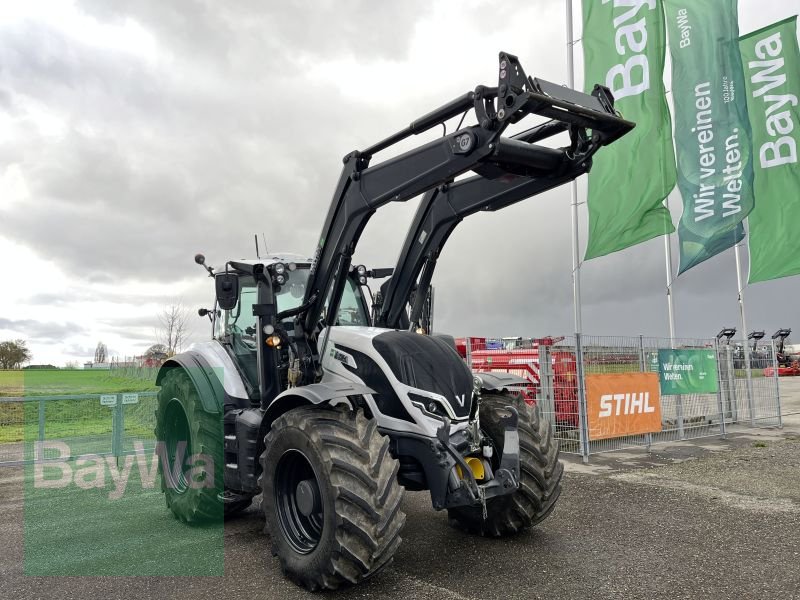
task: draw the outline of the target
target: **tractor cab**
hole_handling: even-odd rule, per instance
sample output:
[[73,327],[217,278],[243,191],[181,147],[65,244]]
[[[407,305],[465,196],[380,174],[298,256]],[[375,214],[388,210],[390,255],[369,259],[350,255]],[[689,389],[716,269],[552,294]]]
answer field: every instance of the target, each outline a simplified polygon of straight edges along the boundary
[[[294,336],[293,319],[292,313],[302,306],[312,261],[300,255],[281,254],[265,259],[246,259],[229,262],[212,272],[220,288],[219,279],[226,278],[235,283],[237,290],[228,293],[229,305],[220,297],[219,289],[212,314],[212,338],[222,345],[247,381],[250,399],[256,400],[260,386],[258,362],[259,337],[257,312],[264,299],[259,300],[259,275],[252,270],[257,265],[263,265],[271,277],[272,304],[277,315],[285,315],[279,321],[281,332],[290,338]],[[369,326],[369,320],[367,303],[358,279],[358,274],[354,268],[344,287],[335,326]],[[272,345],[283,355],[278,358],[283,362],[290,360],[287,351],[289,346],[277,342]],[[270,345],[268,333],[265,342]]]

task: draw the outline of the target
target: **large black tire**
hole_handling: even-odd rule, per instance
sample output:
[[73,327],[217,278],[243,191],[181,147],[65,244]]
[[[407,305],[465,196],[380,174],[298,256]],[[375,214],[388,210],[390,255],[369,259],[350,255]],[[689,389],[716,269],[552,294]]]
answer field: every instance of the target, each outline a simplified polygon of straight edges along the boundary
[[[155,436],[164,453],[158,463],[161,486],[168,507],[178,519],[189,524],[216,522],[222,523],[223,518],[223,504],[220,497],[223,480],[222,450],[223,438],[221,417],[206,412],[187,373],[179,368],[172,368],[165,376],[158,394]],[[180,443],[186,443],[183,464],[175,468]],[[209,462],[194,462],[194,472],[186,461],[193,456],[203,455]],[[168,464],[168,471],[164,471],[164,458]]]
[[550,515],[561,492],[562,463],[558,460],[559,450],[550,422],[542,418],[539,407],[534,408],[526,404],[522,394],[484,394],[480,401],[480,422],[482,431],[490,437],[495,448],[493,468],[497,469],[503,448],[504,432],[500,420],[509,405],[517,409],[519,416],[520,468],[521,478],[519,489],[512,494],[487,500],[487,519],[483,519],[482,507],[461,507],[448,510],[451,525],[470,533],[498,537],[516,533],[539,523]]
[[[261,457],[263,501],[267,532],[271,535],[273,555],[279,558],[284,575],[312,591],[335,589],[345,584],[354,584],[374,574],[390,563],[401,541],[400,533],[406,519],[400,507],[404,489],[397,483],[398,462],[389,454],[389,440],[378,432],[375,421],[345,408],[301,407],[290,411],[275,421],[265,440],[266,449]],[[297,479],[317,481],[312,510],[306,503],[306,516],[302,511],[299,490],[291,497]],[[291,530],[298,518],[306,535],[298,535]],[[296,517],[287,521],[287,514]]]

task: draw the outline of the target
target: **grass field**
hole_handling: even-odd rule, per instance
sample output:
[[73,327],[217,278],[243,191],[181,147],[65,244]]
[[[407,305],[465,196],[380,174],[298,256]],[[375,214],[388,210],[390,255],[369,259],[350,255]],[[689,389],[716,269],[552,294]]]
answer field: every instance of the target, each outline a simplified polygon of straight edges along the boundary
[[0,371],[0,397],[7,396],[75,395],[150,391],[155,390],[155,382],[144,379],[116,376],[113,371],[101,370],[32,370]]
[[[0,443],[31,441],[37,439],[39,431],[39,402],[2,402],[2,397],[19,397],[34,398],[46,396],[103,394],[113,394],[129,392],[148,392],[156,390],[155,382],[142,379],[116,376],[111,371],[93,370],[27,370],[23,371],[0,371]],[[103,436],[112,432],[111,409],[101,406],[97,398],[44,401],[45,427],[45,439],[61,439],[77,437]],[[142,399],[141,404],[125,406],[125,434],[133,436],[152,436],[153,399]]]

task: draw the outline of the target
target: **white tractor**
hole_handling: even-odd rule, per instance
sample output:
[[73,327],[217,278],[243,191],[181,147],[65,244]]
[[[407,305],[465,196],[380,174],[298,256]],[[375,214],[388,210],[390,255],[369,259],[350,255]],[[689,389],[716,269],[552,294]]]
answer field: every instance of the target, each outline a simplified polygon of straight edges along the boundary
[[[348,154],[314,256],[278,254],[252,260],[229,261],[215,270],[196,257],[215,281],[216,305],[205,313],[213,320],[213,338],[169,359],[158,374],[157,440],[163,443],[166,460],[161,475],[167,505],[179,519],[192,523],[216,519],[244,510],[259,493],[273,550],[288,577],[311,590],[331,589],[368,578],[390,562],[398,546],[405,517],[400,508],[404,490],[429,490],[434,510],[447,510],[453,524],[477,534],[503,537],[534,525],[549,516],[559,496],[562,470],[550,423],[516,391],[525,380],[497,373],[474,376],[453,347],[452,338],[421,334],[417,324],[438,251],[459,220],[479,210],[493,210],[565,183],[589,170],[593,154],[634,127],[615,112],[610,91],[598,85],[591,96],[526,76],[515,56],[500,53],[498,87],[479,86],[368,149]],[[370,216],[384,204],[405,200],[426,194],[381,304],[373,314],[380,327],[374,327],[364,283],[373,272],[351,263],[356,244]],[[372,166],[373,155],[414,134],[419,134],[473,109],[478,122]],[[534,113],[551,119],[512,137],[502,137],[507,127]],[[536,143],[562,131],[569,133],[569,145],[559,149]],[[455,182],[458,176],[472,171],[475,176]],[[440,208],[457,218],[436,216]]]

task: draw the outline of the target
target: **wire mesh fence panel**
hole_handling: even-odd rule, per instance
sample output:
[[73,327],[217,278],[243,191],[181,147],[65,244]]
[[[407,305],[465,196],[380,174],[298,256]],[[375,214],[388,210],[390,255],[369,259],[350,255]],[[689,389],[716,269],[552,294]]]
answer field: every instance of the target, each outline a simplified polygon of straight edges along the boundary
[[161,361],[157,361],[141,358],[143,357],[125,357],[119,358],[115,357],[109,363],[108,367],[110,372],[115,376],[130,379],[138,379],[147,382],[154,382],[158,373]]
[[562,452],[580,454],[587,460],[590,454],[719,435],[742,428],[780,425],[780,401],[776,375],[773,371],[775,353],[774,344],[756,344],[748,354],[739,347],[720,343],[714,339],[671,339],[636,336],[566,336],[555,338],[460,338],[456,344],[474,372],[503,372],[515,374],[526,380],[525,397],[539,404],[543,415],[553,422]]
[[123,425],[121,437],[121,450],[123,454],[133,453],[141,449],[146,451],[151,450],[155,447],[155,426],[156,422],[155,415],[157,404],[157,393],[137,393],[137,403],[123,404]]
[[482,338],[457,338],[457,348],[475,373],[490,372],[510,373],[526,381],[519,388],[530,404],[538,404],[543,417],[553,423],[556,438],[560,441],[562,452],[580,452],[579,411],[577,397],[577,366],[574,342],[571,346],[563,337],[555,338],[550,337],[542,338],[505,337],[492,339]]
[[72,459],[89,455],[121,455],[141,449],[149,450],[155,447],[154,435],[156,392],[97,394],[20,397],[0,397],[0,464]]
[[[722,411],[719,392],[720,382],[718,364],[718,350],[714,340],[702,339],[678,339],[644,338],[644,344],[650,356],[649,368],[659,374],[659,379],[667,381],[669,367],[671,363],[674,376],[686,377],[687,382],[676,387],[686,387],[684,393],[663,393],[672,391],[669,386],[661,393],[662,431],[653,433],[653,443],[677,441],[724,434],[724,426],[721,422]],[[676,365],[683,369],[675,374]]]
[[5,398],[0,398],[0,464],[19,461],[23,460],[24,449],[23,444],[25,428],[25,403]]
[[552,418],[555,428],[555,436],[559,441],[562,452],[579,454],[583,445],[583,439],[581,435],[581,427],[582,415],[578,401],[579,397],[576,348],[573,340],[563,340],[555,344],[547,347],[548,370],[551,375],[543,388],[546,393],[552,394],[553,400],[553,407]]
[[[55,398],[45,401],[44,432],[43,439],[32,438],[26,434],[26,443],[34,439],[43,444],[37,457],[44,460],[59,458],[75,457],[90,454],[106,454],[112,451],[113,408],[102,404],[102,395],[93,395],[80,398]],[[35,445],[33,459],[37,458]],[[36,422],[32,418],[28,421]]]
[[760,347],[756,345],[750,353],[749,361],[744,357],[741,346],[737,347],[728,345],[720,346],[720,357],[726,422],[731,426],[742,427],[754,427],[777,426],[781,424],[780,401],[774,350],[771,344]]
[[[590,442],[590,450],[596,452],[633,446],[670,442],[723,434],[735,427],[747,427],[779,424],[779,402],[775,383],[772,377],[764,377],[762,371],[754,372],[754,363],[749,370],[734,348],[706,339],[678,339],[640,338],[641,371],[658,373],[660,382],[660,395],[661,429],[639,437],[633,436]],[[587,361],[605,363],[604,372],[618,371],[630,367],[630,361],[622,359],[631,351],[634,340],[614,338],[593,338],[587,345],[600,359],[596,360],[589,354]],[[764,361],[769,353],[760,353],[758,360]],[[675,381],[681,381],[680,385],[671,385]]]

